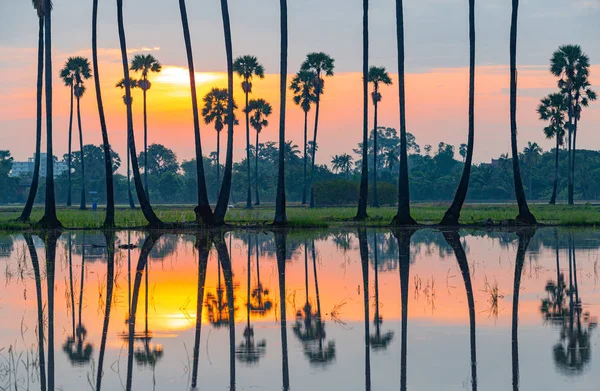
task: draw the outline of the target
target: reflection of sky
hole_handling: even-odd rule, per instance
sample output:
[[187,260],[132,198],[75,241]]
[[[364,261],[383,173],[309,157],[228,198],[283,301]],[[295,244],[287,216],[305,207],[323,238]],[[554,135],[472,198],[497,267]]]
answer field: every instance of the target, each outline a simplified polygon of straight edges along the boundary
[[[436,248],[439,239],[429,237],[428,244],[413,243],[414,262],[410,269],[408,343],[408,386],[414,390],[464,389],[470,377],[468,311],[462,278],[453,256]],[[292,389],[321,389],[325,386],[351,390],[362,389],[364,369],[364,338],[362,280],[357,239],[354,235],[353,245],[343,253],[332,240],[315,240],[320,294],[327,339],[336,342],[336,360],[326,371],[310,366],[303,353],[302,346],[291,331],[296,312],[304,303],[304,258],[301,247],[286,266],[288,337]],[[485,236],[466,236],[466,242],[474,290],[477,322],[479,388],[495,391],[509,389],[511,382],[511,314],[515,243],[505,244]],[[159,263],[150,263],[149,329],[154,333],[153,343],[163,345],[164,356],[156,368],[157,390],[169,384],[186,384],[192,352],[196,305],[197,256],[190,241],[178,240],[178,251]],[[543,325],[539,309],[546,281],[556,276],[554,251],[545,244],[526,257],[521,288],[519,314],[520,369],[522,389],[558,389],[568,383],[574,390],[589,390],[598,382],[599,366],[595,350],[584,375],[569,380],[555,372],[551,349],[559,339],[559,330]],[[35,343],[36,307],[32,273],[26,272],[24,282],[18,279],[18,255],[23,243],[17,235],[12,256],[0,278],[0,319],[0,348],[16,344],[17,349],[23,350],[21,319],[25,327],[24,337],[28,347]],[[267,352],[258,365],[250,369],[237,363],[237,380],[240,390],[256,386],[271,390],[279,389],[281,383],[280,340],[277,266],[273,254],[261,258],[261,283],[270,289],[275,309],[266,318],[252,318],[256,340],[267,339]],[[398,270],[379,272],[380,311],[383,318],[382,331],[392,330],[395,334],[388,350],[371,354],[373,390],[398,389],[400,360],[400,295]],[[121,249],[117,255],[117,283],[111,316],[104,384],[107,390],[119,387],[117,368],[125,379],[126,349],[119,335],[126,331],[127,295],[127,252]],[[61,244],[57,260],[55,323],[57,384],[65,389],[84,387],[90,366],[71,370],[60,347],[71,331],[70,316],[67,310],[68,269]],[[208,323],[204,312],[200,353],[200,383],[207,389],[226,389],[229,383],[228,329],[214,329]],[[99,292],[105,292],[105,261],[86,265],[83,318],[96,363],[102,327],[104,301],[99,299]],[[232,239],[232,258],[236,288],[236,345],[242,341],[245,318],[247,256],[242,240]],[[598,249],[577,249],[579,287],[585,309],[594,316],[599,313],[594,272]],[[497,284],[502,295],[498,321],[487,314],[488,296],[483,290],[485,282]],[[205,294],[216,291],[217,277],[216,252],[211,252]],[[135,389],[147,389],[152,383],[148,372],[135,366],[134,381]],[[376,332],[373,323],[374,272],[372,262],[369,270],[370,334]],[[138,307],[136,332],[143,331],[144,287],[142,283]],[[311,258],[309,253],[309,291],[311,303],[315,300]],[[79,289],[80,255],[74,254],[75,288]],[[339,318],[344,324],[331,321],[330,311],[341,304]],[[539,230],[535,241],[553,237],[552,230]],[[561,249],[561,271],[568,272],[566,252]],[[132,269],[136,265],[139,252],[132,250]],[[594,330],[591,343],[593,350],[599,341]],[[253,258],[251,284],[257,282]],[[585,243],[583,230],[576,234]],[[414,289],[417,280],[421,285],[419,292]],[[44,258],[42,249],[38,249],[42,263]],[[123,243],[127,235],[119,234]],[[291,233],[289,241],[297,240]]]

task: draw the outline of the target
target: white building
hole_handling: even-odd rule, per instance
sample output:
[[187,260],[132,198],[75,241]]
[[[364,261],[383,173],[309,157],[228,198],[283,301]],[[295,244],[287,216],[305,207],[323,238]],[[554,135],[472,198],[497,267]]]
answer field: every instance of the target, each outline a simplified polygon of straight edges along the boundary
[[[10,176],[14,177],[25,176],[32,176],[34,171],[35,153],[34,157],[30,157],[27,162],[13,162],[12,168]],[[63,161],[55,161],[53,167],[54,177],[60,176],[63,172],[67,171],[67,163]],[[40,177],[45,179],[46,175],[46,161],[47,153],[40,153]]]

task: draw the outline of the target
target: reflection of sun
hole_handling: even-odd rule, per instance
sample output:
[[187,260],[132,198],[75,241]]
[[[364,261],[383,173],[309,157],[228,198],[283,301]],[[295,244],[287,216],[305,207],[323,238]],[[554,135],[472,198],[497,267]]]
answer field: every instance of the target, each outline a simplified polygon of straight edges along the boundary
[[[153,80],[159,83],[178,85],[185,85],[189,86],[190,81],[188,68],[172,66],[165,66],[160,73]],[[206,73],[196,72],[195,74],[196,84],[202,84],[212,82],[223,78],[223,75],[216,73]]]

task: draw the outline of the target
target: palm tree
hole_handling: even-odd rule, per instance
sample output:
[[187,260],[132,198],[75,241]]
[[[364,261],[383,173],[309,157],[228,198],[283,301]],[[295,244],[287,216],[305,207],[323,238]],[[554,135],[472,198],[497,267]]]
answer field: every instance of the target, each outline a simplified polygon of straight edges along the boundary
[[342,171],[345,175],[347,180],[349,180],[351,168],[352,170],[353,160],[352,156],[345,153],[341,155],[337,155],[333,156],[331,162],[333,166],[332,168],[334,172]]
[[392,224],[397,225],[415,225],[416,221],[411,217],[410,210],[409,178],[408,171],[407,141],[406,132],[405,88],[405,72],[404,29],[403,6],[403,0],[396,0],[396,25],[397,35],[399,94],[400,128],[400,163],[398,188],[399,192],[399,198],[397,215],[393,219]]
[[279,128],[279,145],[278,170],[276,196],[275,214],[273,223],[277,225],[283,225],[287,224],[286,204],[285,173],[285,151],[286,147],[285,132],[286,104],[287,71],[288,47],[288,33],[287,0],[280,0],[280,33],[281,37],[280,41],[280,105]]
[[44,0],[32,0],[33,7],[36,9],[38,17],[38,57],[36,93],[36,138],[34,166],[32,181],[29,191],[28,197],[24,208],[20,216],[17,221],[25,222],[29,221],[31,213],[37,192],[39,183],[39,179],[42,129],[42,98],[44,59]]
[[549,203],[553,206],[556,202],[558,175],[558,171],[559,151],[561,146],[564,145],[565,129],[565,114],[567,111],[567,102],[563,94],[557,93],[553,93],[542,99],[537,111],[539,115],[540,120],[549,121],[549,125],[544,128],[544,134],[547,139],[555,138],[556,142],[555,153],[555,163],[553,187],[552,195]]
[[93,70],[96,94],[102,137],[105,168],[106,193],[107,201],[106,214],[104,224],[104,228],[112,228],[115,224],[115,213],[114,209],[115,203],[114,196],[113,167],[111,153],[111,149],[109,141],[100,86],[97,46],[97,30],[98,8],[98,0],[93,0],[92,27],[92,56]]
[[249,94],[252,93],[252,83],[253,75],[261,79],[264,78],[264,69],[255,56],[245,55],[236,58],[233,63],[233,71],[239,75],[243,80],[241,85],[245,95],[245,107],[244,111],[246,115],[246,154],[247,176],[248,185],[247,190],[247,202],[246,207],[252,210],[251,183],[250,154],[250,130],[249,107]]
[[162,66],[158,60],[151,54],[145,55],[135,55],[132,60],[130,69],[136,73],[141,72],[141,78],[138,82],[138,86],[143,90],[143,107],[144,129],[144,185],[147,199],[149,199],[148,179],[147,175],[148,165],[147,122],[147,92],[151,87],[151,83],[148,79],[149,72],[156,73],[160,73],[162,69]]
[[[577,119],[580,114],[581,104],[580,99],[584,99],[588,102],[596,99],[596,95],[593,91],[589,89],[588,77],[590,64],[589,57],[584,53],[579,45],[564,45],[554,52],[551,59],[550,71],[554,76],[559,77],[558,86],[567,98],[568,102],[568,123],[567,127],[568,137],[568,151],[569,155],[568,162],[569,166],[568,191],[568,201],[569,205],[573,205],[573,186],[575,138]],[[585,99],[589,97],[588,91],[591,91],[591,99]]]
[[135,144],[132,110],[131,87],[131,82],[129,76],[129,69],[128,65],[126,41],[123,18],[123,0],[117,0],[117,10],[118,28],[123,69],[124,77],[123,84],[125,88],[125,101],[127,109],[127,127],[129,144],[128,147],[133,173],[137,196],[144,216],[151,227],[158,227],[164,224],[156,215],[153,210],[149,200],[146,196],[143,185],[141,180]]
[[209,203],[206,182],[203,159],[200,131],[198,103],[195,76],[195,71],[193,59],[192,47],[185,0],[179,0],[179,4],[186,50],[190,80],[190,86],[191,90],[195,145],[196,169],[198,200],[198,204],[195,210],[197,223],[210,224],[214,224],[212,210]]
[[[45,79],[46,113],[46,134],[47,138],[46,175],[45,209],[44,214],[39,223],[42,227],[51,228],[59,228],[62,226],[56,214],[56,205],[54,187],[53,152],[52,127],[52,58],[51,35],[51,17],[52,5],[51,0],[44,0],[44,6],[44,23],[45,59]],[[53,389],[54,384],[48,388]]]
[[[313,72],[315,78],[313,83],[315,87],[315,93],[316,97],[315,104],[315,119],[313,141],[313,145],[317,145],[317,137],[319,116],[321,95],[324,93],[324,86],[325,82],[323,76],[330,77],[334,75],[334,64],[335,60],[331,57],[323,52],[317,53],[309,53],[306,59],[301,66],[301,71],[306,71]],[[312,153],[312,157],[310,187],[310,208],[314,207],[314,189],[315,159],[316,153]]]
[[[246,110],[246,115],[247,119],[251,115],[249,119],[249,123],[256,131],[255,165],[255,193],[256,205],[260,205],[258,185],[258,161],[259,139],[259,135],[263,128],[268,126],[268,122],[267,117],[271,115],[272,111],[272,107],[268,102],[263,99],[253,99],[247,103]],[[250,185],[250,178],[248,178],[249,182]],[[250,164],[248,161],[248,168]],[[247,160],[249,157],[248,153]]]
[[[363,0],[363,81],[363,133],[362,152],[361,177],[357,213],[354,220],[363,220],[367,218],[368,186],[368,92],[369,52],[369,36],[368,17],[369,5],[368,0]],[[375,132],[378,130],[375,127]]]
[[517,142],[517,121],[516,117],[517,101],[517,70],[516,59],[517,37],[517,28],[519,0],[512,0],[512,10],[510,36],[510,111],[511,133],[511,146],[512,160],[514,184],[519,213],[516,219],[518,223],[527,224],[537,224],[535,216],[530,211],[528,206],[522,181],[519,163],[519,158]]
[[[131,179],[130,156],[128,152],[127,153],[127,177],[128,199],[130,208],[133,209],[135,208],[135,204],[133,198],[131,188]],[[137,79],[130,78],[130,87],[133,89],[138,88],[138,83]],[[125,89],[125,80],[121,79],[116,85],[117,88]],[[127,150],[128,151],[131,141],[127,133]],[[127,105],[127,99],[125,95],[122,96],[125,105]],[[131,102],[133,102],[133,98],[130,98]]]
[[72,66],[71,62],[72,58],[69,58],[65,64],[64,68],[61,71],[60,76],[64,83],[66,87],[69,87],[70,91],[70,116],[68,136],[68,144],[67,165],[68,181],[67,206],[72,206],[71,193],[71,175],[72,155],[71,151],[72,141],[73,108],[74,104],[74,78],[71,70]]
[[529,183],[529,197],[532,198],[533,196],[533,182],[532,178],[533,168],[538,161],[540,157],[543,152],[542,148],[535,142],[534,143],[528,142],[527,146],[523,150],[523,161],[529,169],[528,175]]
[[[461,211],[467,195],[471,172],[474,144],[474,111],[475,89],[475,45],[476,41],[475,22],[475,0],[469,0],[469,30],[470,52],[469,94],[469,125],[468,138],[466,150],[466,157],[464,162],[462,175],[452,204],[446,212],[441,222],[442,225],[458,225]],[[461,144],[461,154],[463,148]]]
[[308,113],[310,110],[312,103],[316,102],[315,86],[314,82],[316,78],[314,72],[300,70],[292,80],[290,87],[294,94],[294,103],[302,108],[304,115],[304,133],[303,156],[303,181],[302,204],[306,205],[306,196],[307,186],[306,182],[307,178],[307,146],[308,142],[307,137]]
[[[220,134],[228,120],[228,97],[229,95],[226,89],[212,88],[211,91],[204,96],[204,106],[202,110],[202,115],[206,124],[208,125],[214,123],[215,130],[217,131],[217,156],[216,154],[217,181],[220,181],[220,163],[219,159],[220,153]],[[234,102],[234,109],[237,109],[237,107]],[[234,120],[237,124],[237,119]]]
[[373,197],[372,205],[379,208],[379,204],[377,192],[377,165],[378,155],[377,141],[378,135],[378,103],[382,100],[382,96],[379,90],[380,85],[392,85],[392,81],[385,67],[370,66],[368,74],[368,81],[373,84],[373,90],[371,94],[374,107],[374,123],[373,127],[374,131],[373,145],[374,155],[374,174]]
[[101,384],[103,376],[103,369],[104,357],[108,332],[112,300],[115,276],[115,237],[114,233],[110,233],[106,230],[104,234],[107,247],[107,261],[106,292],[103,327],[102,332],[102,337],[99,351],[98,368],[96,382],[96,391],[101,391]]

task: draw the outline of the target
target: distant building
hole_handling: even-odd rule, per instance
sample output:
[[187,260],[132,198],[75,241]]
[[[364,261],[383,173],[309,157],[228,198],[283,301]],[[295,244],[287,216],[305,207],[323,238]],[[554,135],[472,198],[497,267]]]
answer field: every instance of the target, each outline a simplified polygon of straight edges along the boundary
[[[12,168],[10,176],[14,177],[27,176],[32,176],[34,171],[35,153],[34,156],[29,158],[27,162],[13,162]],[[67,170],[67,163],[63,161],[55,161],[53,168],[54,177],[58,177]],[[40,177],[45,179],[46,175],[46,161],[47,153],[40,153]]]

